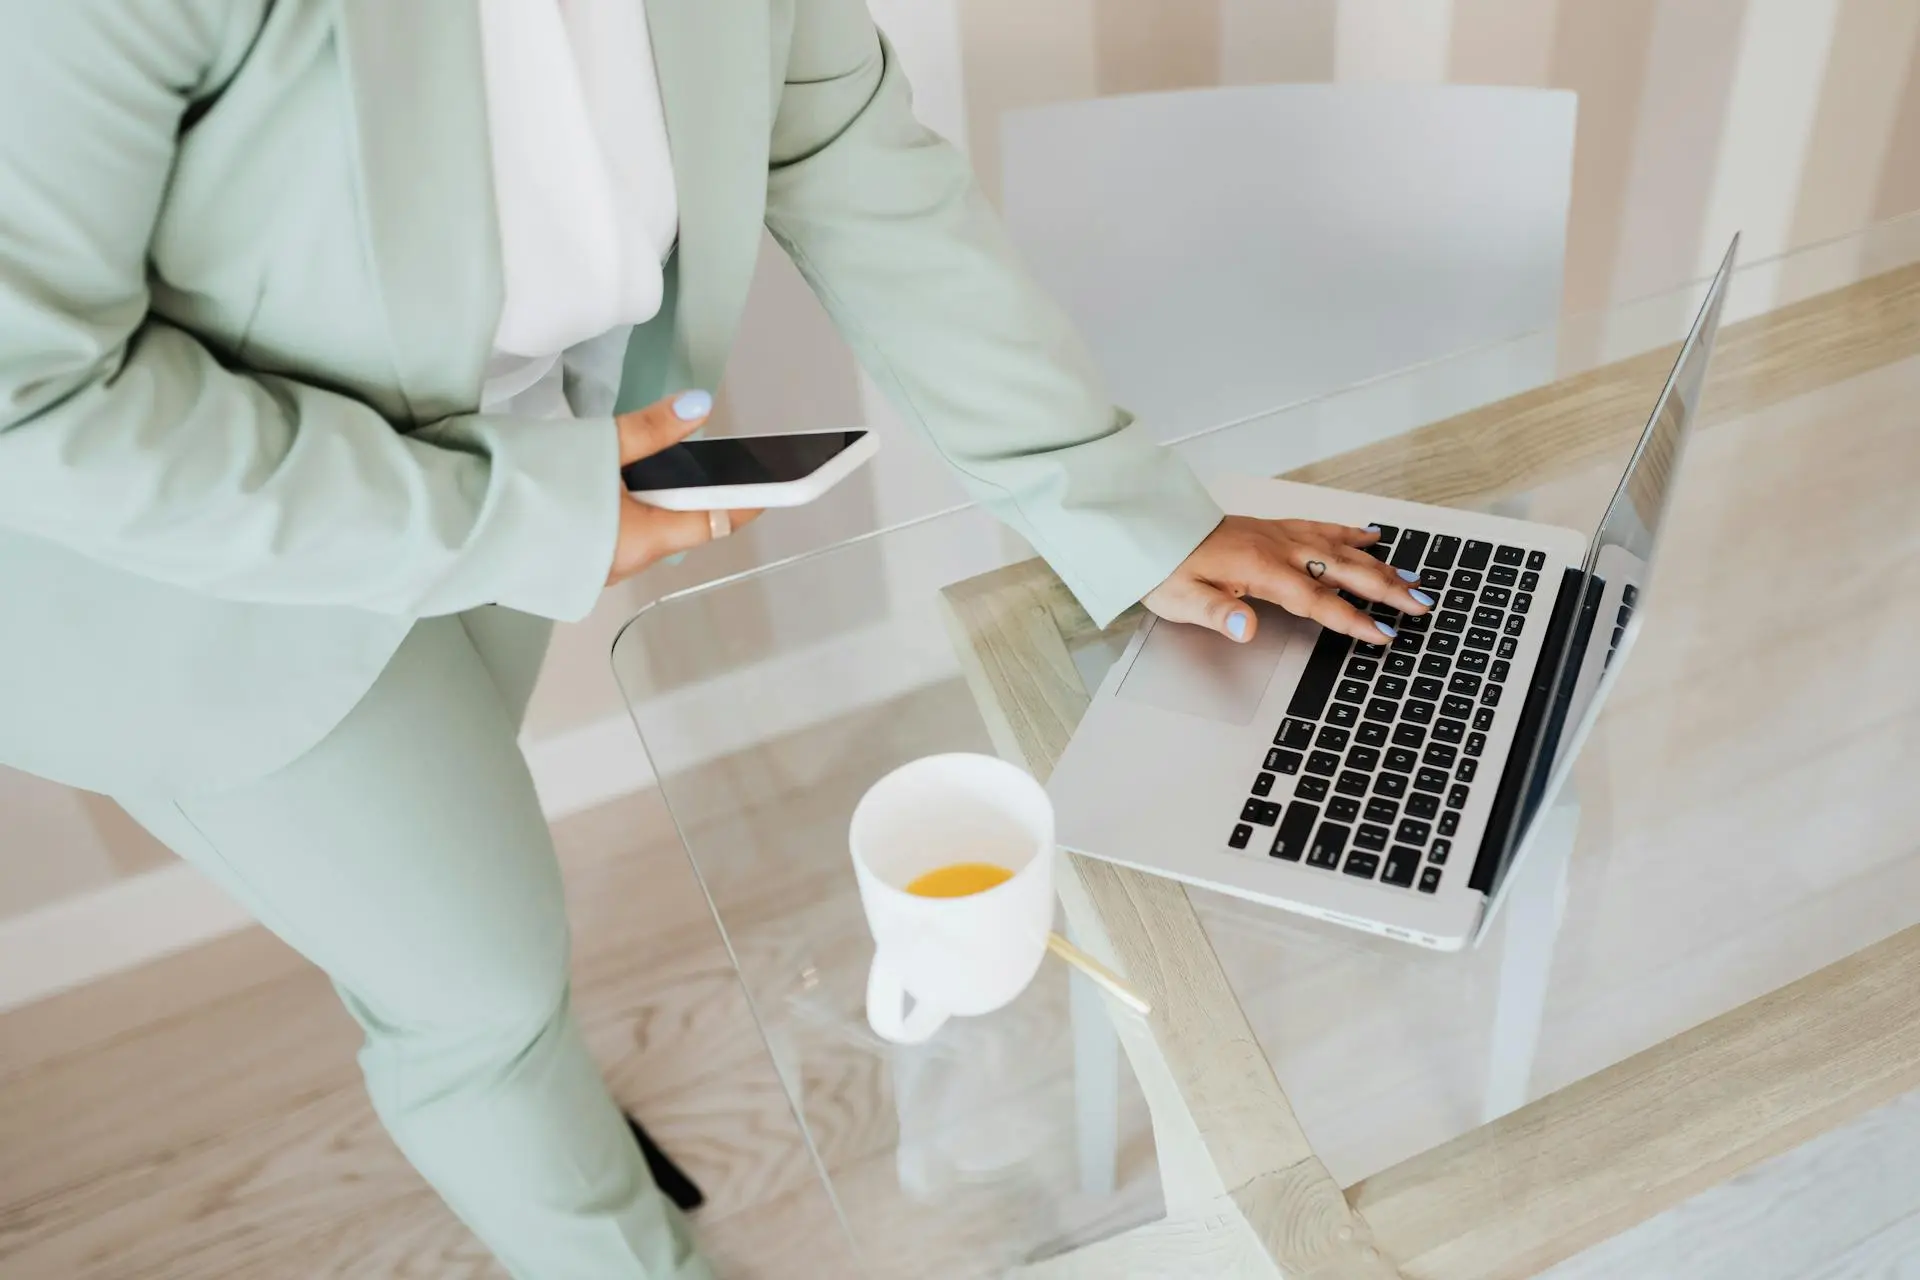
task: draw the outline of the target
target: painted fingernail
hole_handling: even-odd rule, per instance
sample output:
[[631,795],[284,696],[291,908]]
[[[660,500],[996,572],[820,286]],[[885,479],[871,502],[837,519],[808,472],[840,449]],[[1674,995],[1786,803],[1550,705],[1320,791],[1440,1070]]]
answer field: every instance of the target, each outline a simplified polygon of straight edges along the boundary
[[1381,532],[1381,527],[1376,524],[1370,524],[1364,527],[1364,531],[1376,533]]
[[663,557],[658,563],[669,566],[675,566],[684,562],[687,557],[687,552],[679,552]]
[[1397,637],[1397,630],[1384,622],[1379,621],[1375,621],[1374,626],[1384,635],[1390,638]]
[[1421,576],[1420,572],[1416,570],[1402,569],[1398,569],[1397,572],[1403,581],[1410,582],[1418,582]]
[[712,411],[713,397],[707,390],[696,389],[680,393],[673,401],[672,408],[676,417],[683,421],[693,421],[706,416]]
[[1244,640],[1247,628],[1247,618],[1244,613],[1236,612],[1229,617],[1227,628],[1230,635],[1237,640]]
[[1431,607],[1435,604],[1435,598],[1422,590],[1412,589],[1408,593],[1415,601],[1424,606]]

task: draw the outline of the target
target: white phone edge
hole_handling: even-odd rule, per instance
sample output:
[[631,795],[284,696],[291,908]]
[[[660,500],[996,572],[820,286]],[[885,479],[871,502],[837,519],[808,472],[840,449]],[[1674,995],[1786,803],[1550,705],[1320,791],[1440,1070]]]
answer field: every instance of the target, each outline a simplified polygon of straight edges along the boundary
[[[818,499],[878,453],[878,435],[870,429],[866,429],[860,439],[808,475],[797,480],[778,483],[628,491],[647,504],[664,510],[693,511],[798,507]],[[783,433],[797,435],[820,434],[844,434],[847,428],[822,431]]]

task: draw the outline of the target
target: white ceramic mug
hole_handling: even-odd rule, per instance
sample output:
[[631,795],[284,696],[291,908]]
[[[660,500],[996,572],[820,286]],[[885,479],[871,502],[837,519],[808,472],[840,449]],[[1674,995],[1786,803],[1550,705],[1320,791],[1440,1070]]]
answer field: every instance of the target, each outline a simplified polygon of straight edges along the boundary
[[[927,1041],[951,1016],[979,1015],[1008,1005],[1030,984],[1044,957],[1053,920],[1054,818],[1045,790],[1025,772],[996,758],[969,753],[926,757],[895,770],[871,787],[854,811],[849,841],[861,899],[877,947],[866,992],[868,1019],[876,1033],[898,1044]],[[906,886],[931,870],[966,862],[995,864],[1012,872],[1011,878],[987,890],[962,897],[937,898],[910,894]]]

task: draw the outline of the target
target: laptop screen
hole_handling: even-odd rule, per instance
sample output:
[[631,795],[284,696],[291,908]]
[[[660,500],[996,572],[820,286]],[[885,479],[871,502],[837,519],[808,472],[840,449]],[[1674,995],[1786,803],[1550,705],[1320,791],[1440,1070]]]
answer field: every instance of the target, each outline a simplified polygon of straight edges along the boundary
[[1556,664],[1555,697],[1531,754],[1518,820],[1513,823],[1488,887],[1496,898],[1537,815],[1560,787],[1638,628],[1636,612],[1651,569],[1655,548],[1686,438],[1700,403],[1738,240],[1734,237],[1615,492],[1590,543],[1585,561],[1578,573],[1569,572],[1561,590],[1576,592],[1582,607],[1556,655],[1541,660]]

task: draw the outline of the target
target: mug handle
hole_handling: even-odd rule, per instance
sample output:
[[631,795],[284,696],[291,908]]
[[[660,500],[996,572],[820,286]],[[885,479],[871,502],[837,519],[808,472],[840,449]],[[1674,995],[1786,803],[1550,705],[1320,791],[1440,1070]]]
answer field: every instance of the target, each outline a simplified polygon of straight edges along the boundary
[[949,1015],[924,1000],[917,1000],[910,1014],[903,1011],[907,993],[901,980],[876,954],[870,969],[867,991],[867,1016],[872,1029],[882,1037],[897,1044],[912,1045],[926,1042],[947,1020]]

